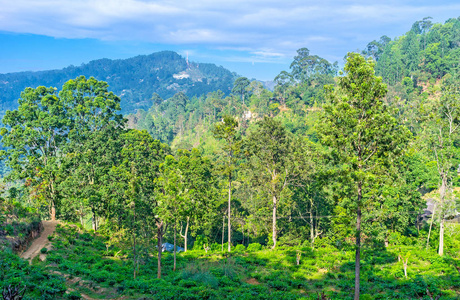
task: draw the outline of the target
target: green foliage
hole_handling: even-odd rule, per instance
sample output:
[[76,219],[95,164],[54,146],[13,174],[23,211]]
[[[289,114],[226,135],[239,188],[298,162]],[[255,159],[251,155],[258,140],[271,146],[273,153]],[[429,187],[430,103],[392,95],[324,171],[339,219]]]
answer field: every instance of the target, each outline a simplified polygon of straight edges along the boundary
[[0,287],[2,290],[9,285],[17,286],[26,288],[25,299],[56,299],[62,297],[66,289],[64,282],[64,279],[59,276],[49,274],[43,266],[31,265],[26,261],[21,259],[16,255],[6,250],[0,251]]
[[258,243],[252,243],[248,245],[247,250],[248,252],[252,252],[261,250],[263,246]]

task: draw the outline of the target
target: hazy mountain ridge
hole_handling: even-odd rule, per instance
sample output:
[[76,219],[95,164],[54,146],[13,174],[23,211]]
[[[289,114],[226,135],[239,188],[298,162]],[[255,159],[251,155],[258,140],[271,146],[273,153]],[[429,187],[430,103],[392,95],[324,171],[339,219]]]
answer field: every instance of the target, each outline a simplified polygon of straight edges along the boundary
[[153,93],[157,93],[165,100],[181,90],[189,97],[205,94],[220,89],[226,94],[230,92],[237,75],[224,68],[208,63],[201,63],[189,62],[178,54],[172,51],[163,51],[147,55],[140,55],[133,58],[112,60],[107,58],[95,60],[80,66],[71,66],[57,70],[0,74],[0,110],[2,114],[7,110],[15,109],[21,92],[27,87],[34,87],[42,85],[60,88],[67,80],[75,78],[80,75],[88,77],[93,76],[97,79],[106,81],[110,84],[110,89],[122,98],[121,104],[123,113],[135,112],[138,108],[147,109],[153,104],[150,100]]

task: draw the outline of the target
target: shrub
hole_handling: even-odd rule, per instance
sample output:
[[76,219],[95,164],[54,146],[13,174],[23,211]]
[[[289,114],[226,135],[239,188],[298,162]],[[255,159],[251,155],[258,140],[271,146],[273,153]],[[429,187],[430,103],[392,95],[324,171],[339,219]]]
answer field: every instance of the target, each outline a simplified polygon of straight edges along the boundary
[[67,299],[74,300],[78,300],[82,298],[80,293],[77,291],[72,291],[67,294]]
[[49,250],[45,247],[44,247],[39,251],[43,254],[46,254],[48,251]]
[[262,245],[258,243],[252,243],[248,245],[247,250],[247,251],[251,252],[256,251],[260,251],[262,249]]
[[243,252],[247,249],[246,248],[244,245],[240,244],[238,244],[234,249],[233,251],[239,253]]

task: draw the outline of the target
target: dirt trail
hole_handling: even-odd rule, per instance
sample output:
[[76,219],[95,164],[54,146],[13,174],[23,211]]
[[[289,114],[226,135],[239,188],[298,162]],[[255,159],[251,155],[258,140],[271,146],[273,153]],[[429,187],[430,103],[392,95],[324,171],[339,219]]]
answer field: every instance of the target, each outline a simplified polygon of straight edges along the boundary
[[31,261],[34,257],[40,254],[40,250],[45,247],[49,249],[51,248],[51,244],[49,240],[48,241],[48,236],[53,234],[58,223],[58,221],[42,221],[42,222],[44,229],[41,233],[39,237],[35,239],[30,247],[24,252],[20,255],[22,258],[27,259]]

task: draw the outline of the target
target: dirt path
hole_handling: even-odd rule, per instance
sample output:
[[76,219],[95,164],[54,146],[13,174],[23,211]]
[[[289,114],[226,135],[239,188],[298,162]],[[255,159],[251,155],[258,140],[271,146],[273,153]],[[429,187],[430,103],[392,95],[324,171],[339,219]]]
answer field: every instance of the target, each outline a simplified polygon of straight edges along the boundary
[[44,227],[44,229],[38,238],[35,239],[30,247],[24,252],[20,255],[22,258],[27,259],[31,261],[34,257],[40,254],[40,250],[45,247],[49,249],[51,248],[51,244],[49,240],[48,241],[48,236],[53,234],[58,223],[58,221],[42,221],[42,223]]

